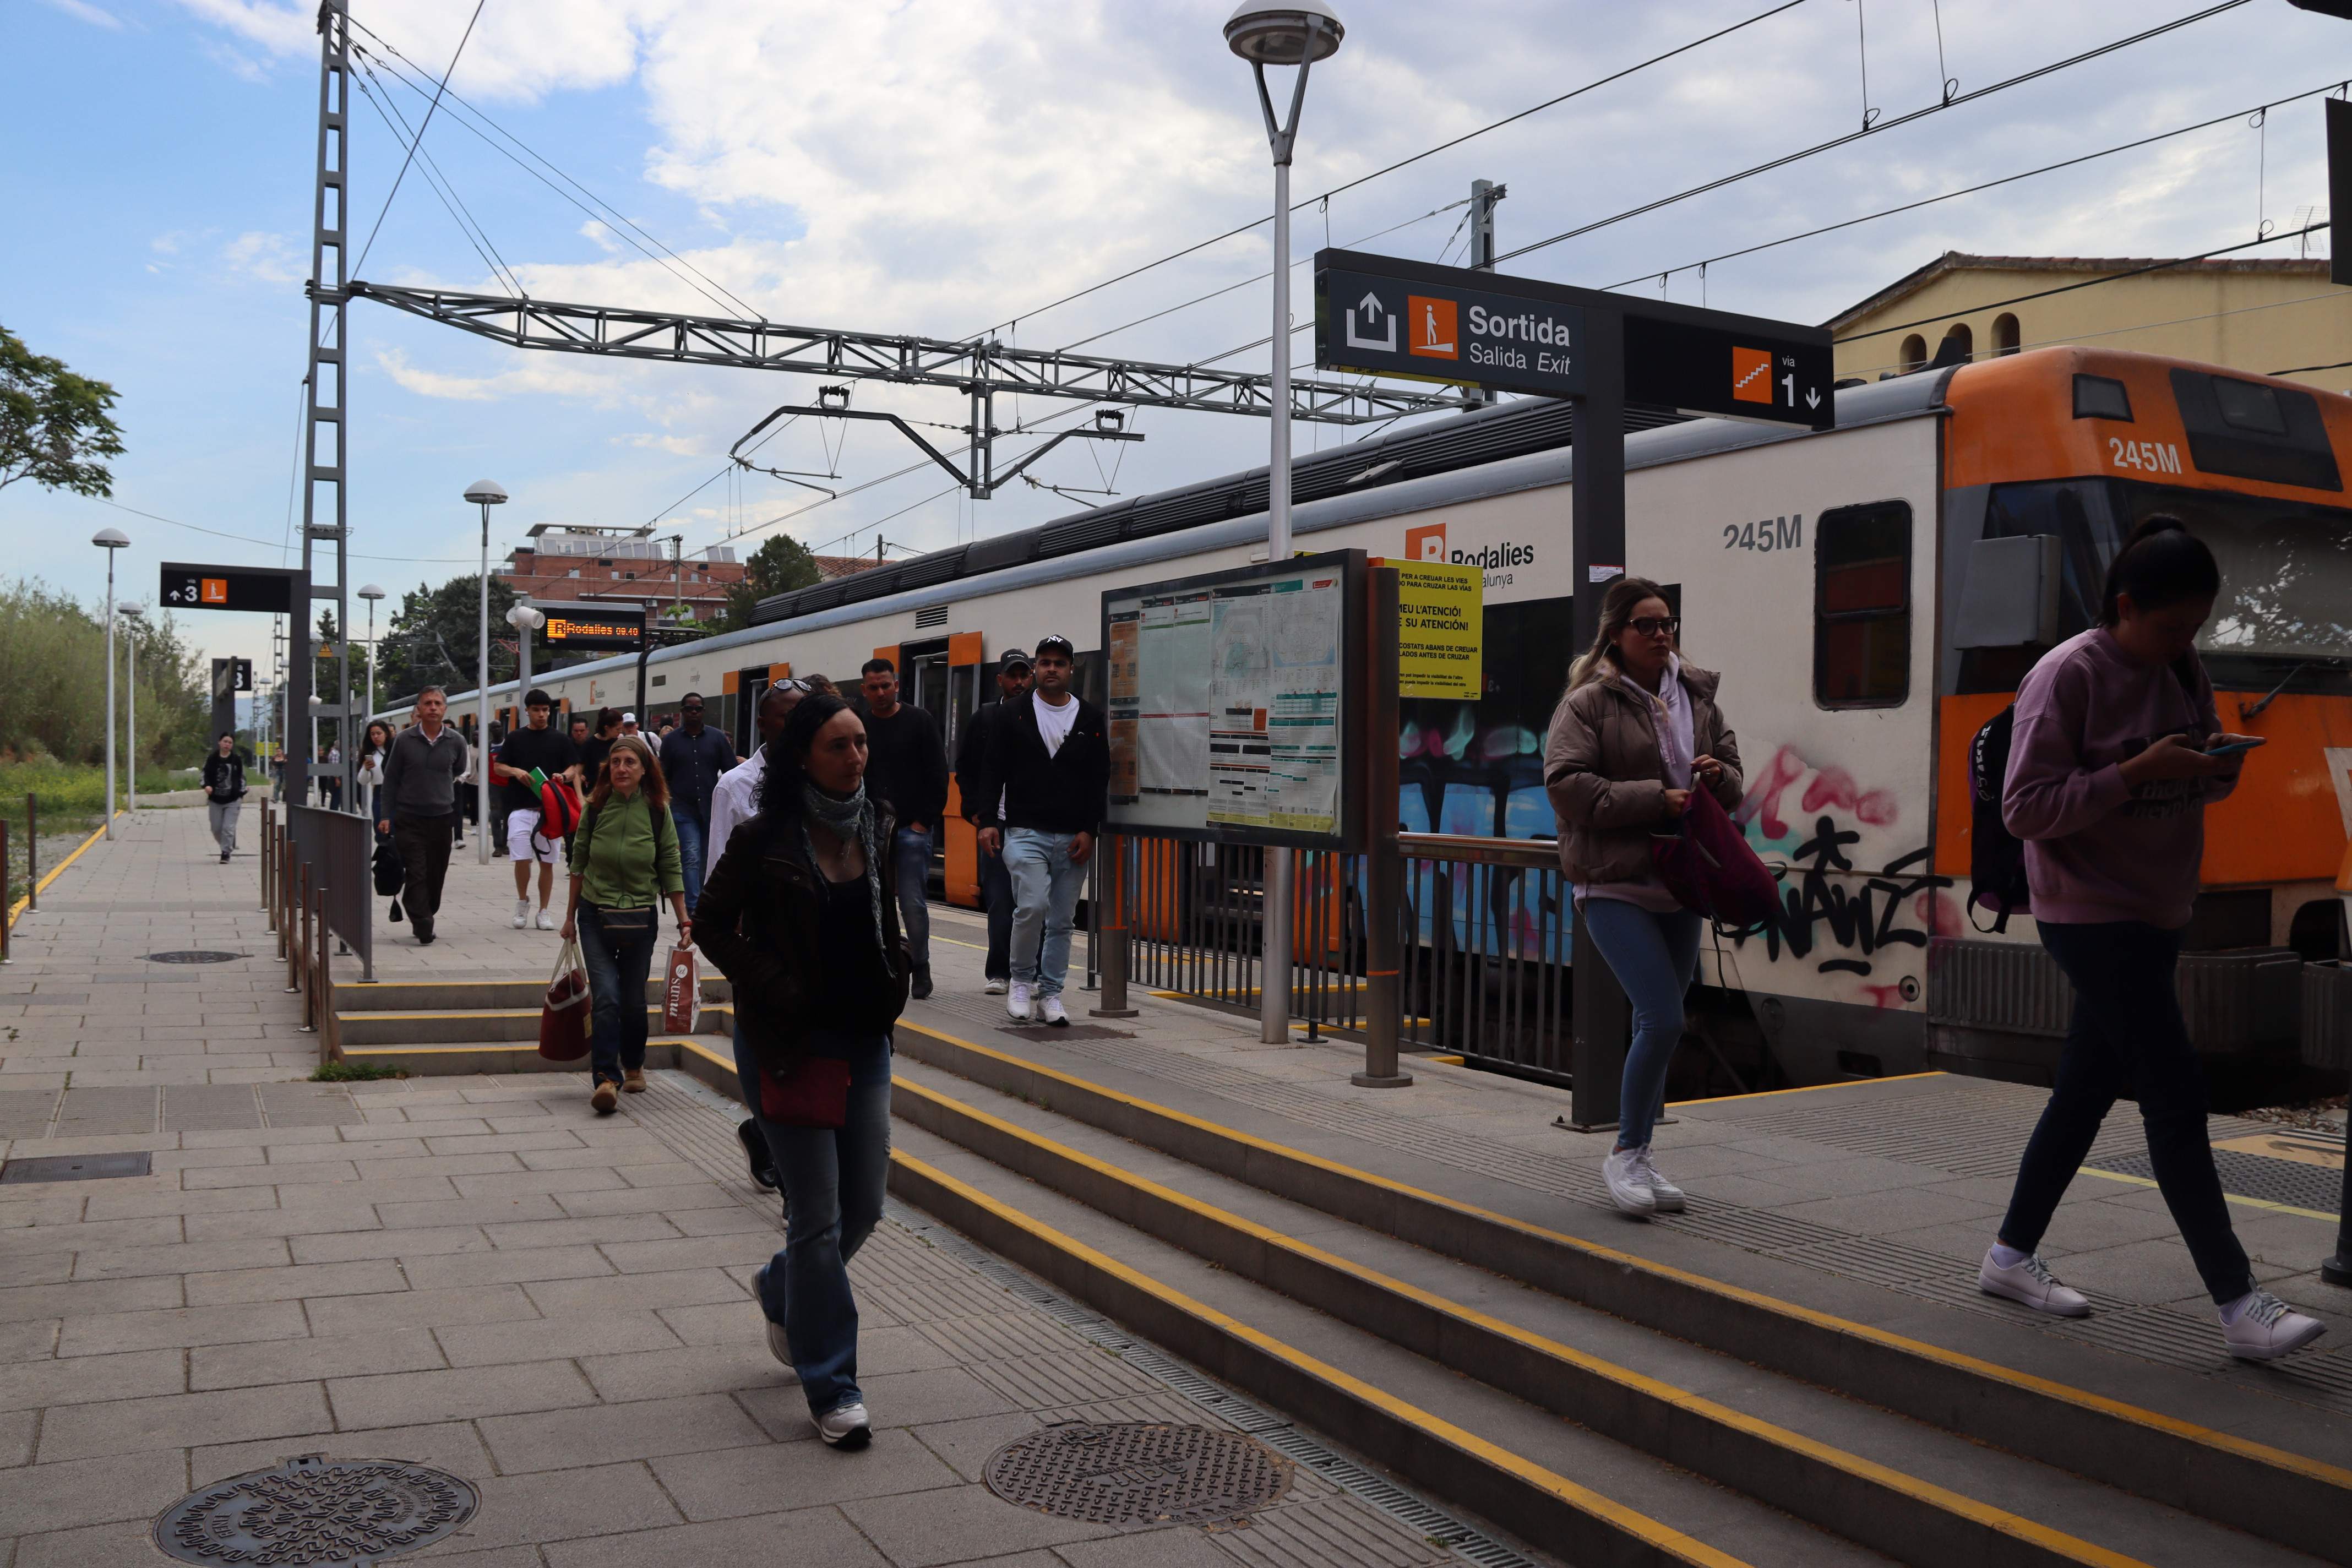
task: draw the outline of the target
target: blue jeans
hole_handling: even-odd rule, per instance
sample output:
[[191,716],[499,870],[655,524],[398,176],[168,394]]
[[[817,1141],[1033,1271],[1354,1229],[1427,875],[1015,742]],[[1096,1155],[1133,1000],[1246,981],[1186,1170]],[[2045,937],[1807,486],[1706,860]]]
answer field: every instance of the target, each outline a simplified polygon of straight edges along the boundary
[[898,904],[913,965],[927,968],[929,962],[929,941],[928,882],[932,853],[931,831],[900,827],[895,830],[893,849]]
[[[768,1142],[785,1193],[786,1243],[772,1258],[761,1280],[761,1310],[769,1321],[783,1325],[810,1412],[820,1415],[863,1398],[856,1376],[858,1312],[845,1266],[871,1234],[883,1211],[889,1152],[891,1042],[887,1034],[857,1040],[818,1033],[809,1042],[831,1051],[848,1050],[852,1077],[844,1127],[837,1129],[785,1126],[760,1114],[756,1098],[751,1108]],[[739,1050],[739,1072],[748,1054]]]
[[2205,1087],[2178,998],[2175,973],[2181,933],[2138,922],[2044,923],[2038,926],[2040,939],[2072,984],[2076,997],[2053,1091],[2022,1157],[2011,1202],[1998,1236],[2001,1243],[2028,1253],[2035,1251],[2062,1197],[2116,1099],[2127,1093],[2137,1100],[2157,1184],[2215,1303],[2231,1303],[2255,1288],[2246,1255],[2234,1235],[2209,1142]]
[[978,887],[987,919],[988,940],[983,977],[993,980],[1010,979],[1010,948],[1015,899],[1003,855],[981,849],[978,854]]
[[1703,926],[1701,916],[1692,911],[1654,912],[1621,900],[1592,897],[1578,903],[1579,933],[1588,936],[1629,997],[1633,1019],[1633,1037],[1621,1080],[1621,1103],[1617,1149],[1646,1147],[1662,1110],[1669,1065],[1685,1026],[1683,1000],[1693,980]]
[[686,905],[690,915],[698,904],[703,879],[707,822],[696,819],[672,803],[672,816],[679,847]]
[[1003,859],[1014,892],[1010,955],[1013,982],[1033,987],[1033,994],[1040,999],[1061,994],[1066,982],[1076,907],[1086,880],[1087,864],[1072,861],[1070,852],[1075,835],[1047,833],[1024,827],[1007,831]]
[[591,987],[593,1010],[592,1066],[594,1082],[621,1081],[625,1070],[643,1070],[648,1034],[647,984],[651,959],[658,936],[657,917],[640,936],[624,937],[607,933],[598,908],[584,901],[577,907],[577,931]]

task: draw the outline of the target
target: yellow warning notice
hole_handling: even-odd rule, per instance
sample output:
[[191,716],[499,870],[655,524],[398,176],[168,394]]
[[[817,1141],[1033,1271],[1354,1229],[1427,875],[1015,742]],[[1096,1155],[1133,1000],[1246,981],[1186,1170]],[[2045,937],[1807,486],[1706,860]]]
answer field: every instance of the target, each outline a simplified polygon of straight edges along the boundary
[[1430,562],[1394,561],[1399,581],[1400,696],[1477,700],[1483,691],[1483,578],[1478,566]]

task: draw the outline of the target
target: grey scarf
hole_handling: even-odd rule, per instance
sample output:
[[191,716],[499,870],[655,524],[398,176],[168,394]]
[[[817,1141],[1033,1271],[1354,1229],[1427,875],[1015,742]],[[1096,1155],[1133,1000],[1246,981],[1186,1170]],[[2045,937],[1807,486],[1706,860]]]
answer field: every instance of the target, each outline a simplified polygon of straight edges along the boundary
[[877,946],[887,966],[889,955],[881,907],[880,847],[878,843],[878,817],[861,781],[858,789],[847,798],[836,798],[804,780],[802,792],[803,810],[801,826],[804,850],[811,869],[821,878],[824,875],[807,825],[814,819],[842,840],[855,836],[865,851],[866,877]]

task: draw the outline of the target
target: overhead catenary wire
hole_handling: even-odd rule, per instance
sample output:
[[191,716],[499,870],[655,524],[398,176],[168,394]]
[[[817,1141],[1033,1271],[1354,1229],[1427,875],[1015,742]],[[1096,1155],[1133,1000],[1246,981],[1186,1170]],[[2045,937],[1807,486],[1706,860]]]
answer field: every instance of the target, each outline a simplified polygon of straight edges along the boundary
[[[2346,297],[2342,289],[2331,289],[2325,292],[2175,318],[2085,332],[2075,332],[2021,344],[2016,349],[1971,355],[1976,362],[2043,347],[2063,346],[2094,340],[2332,300],[2340,301]],[[2344,366],[2318,365],[2258,374],[2275,375],[2304,374]],[[1916,371],[1926,368],[1918,365],[1882,364],[1852,374],[1902,370]]]
[[[2137,149],[2238,120],[2251,110],[2242,109],[2100,150],[2037,167],[1716,255],[1664,269],[1666,274],[1698,268],[1916,210]],[[2262,107],[2275,107],[2337,90],[2342,84],[2331,84],[2280,99]],[[1653,269],[1607,286],[1611,289],[1622,289],[1663,275]]]
[[[273,542],[263,538],[245,535],[193,524],[122,503],[105,497],[88,497],[100,504],[155,521],[201,533],[270,548]],[[387,556],[352,552],[353,559],[436,564],[477,565],[476,558],[421,558],[411,555]],[[281,558],[286,546],[280,541]]]
[[[425,180],[501,289],[518,297],[523,292],[517,279],[492,245],[487,234],[429,154],[423,155],[422,168]],[[405,122],[387,100],[378,94],[363,75],[353,83],[399,141],[412,140]]]
[[2207,8],[1988,85],[1832,138],[1517,247],[1496,257],[1497,263],[1538,251],[1813,157],[2109,55],[2246,5],[2251,0],[2221,0]]
[[436,90],[434,98],[418,127],[415,138],[411,141],[400,168],[351,271],[356,275],[362,268],[414,157],[446,89],[447,84],[486,5],[487,0],[477,0],[477,5]]

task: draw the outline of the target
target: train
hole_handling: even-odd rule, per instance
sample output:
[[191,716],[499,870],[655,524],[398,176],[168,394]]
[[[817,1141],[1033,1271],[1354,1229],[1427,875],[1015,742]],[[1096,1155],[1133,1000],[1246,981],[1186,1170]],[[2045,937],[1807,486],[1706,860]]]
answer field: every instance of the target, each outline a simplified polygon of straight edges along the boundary
[[[1814,1082],[1939,1068],[2046,1082],[2065,1027],[2066,992],[2021,914],[1999,930],[1971,908],[1969,743],[2046,648],[2090,625],[2113,552],[2140,517],[2171,511],[2215,550],[2226,585],[2200,643],[2226,727],[2264,736],[2236,794],[2213,808],[2180,983],[2200,1047],[2216,1066],[2292,1063],[2318,1020],[2302,1000],[2347,954],[2342,876],[2352,830],[2352,515],[2343,487],[2352,396],[2184,360],[2077,345],[2038,349],[1839,386],[1834,426],[1816,431],[1631,411],[1625,445],[1627,570],[1667,585],[1692,661],[1724,673],[1720,700],[1739,737],[1748,782],[1737,820],[1784,883],[1783,918],[1709,945],[1700,978],[1757,1023],[1788,1082]],[[1570,506],[1576,452],[1568,405],[1528,399],[1437,416],[1294,462],[1294,528],[1299,550],[1473,563],[1484,578],[1484,691],[1476,700],[1402,702],[1401,820],[1406,831],[1533,840],[1556,833],[1539,771],[1544,734],[1571,655]],[[747,752],[758,694],[785,674],[822,671],[848,685],[867,658],[886,656],[951,739],[993,687],[1001,650],[1059,632],[1081,648],[1081,689],[1100,697],[1103,591],[1264,559],[1265,468],[1118,501],[770,598],[750,628],[653,652],[647,664],[647,721],[698,690]],[[573,711],[635,701],[632,656],[580,664],[534,678]],[[951,822],[942,852],[944,898],[976,903],[971,830]]]

